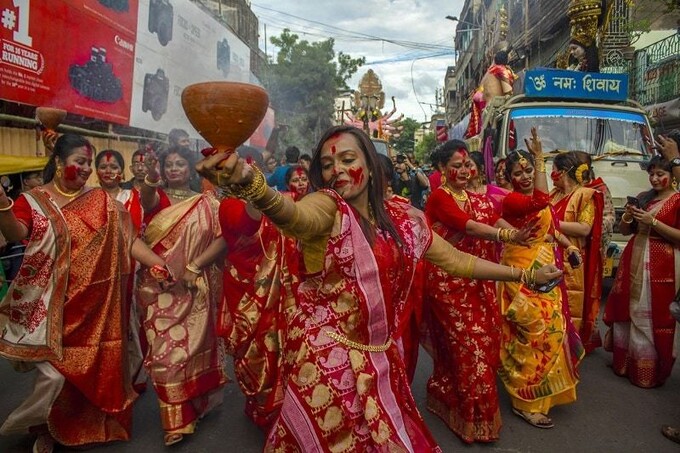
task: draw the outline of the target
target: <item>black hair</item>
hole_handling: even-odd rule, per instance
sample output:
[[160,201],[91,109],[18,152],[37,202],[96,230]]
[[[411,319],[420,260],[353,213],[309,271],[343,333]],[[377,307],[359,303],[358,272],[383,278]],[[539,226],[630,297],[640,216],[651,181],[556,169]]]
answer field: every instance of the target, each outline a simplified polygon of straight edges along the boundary
[[[660,155],[654,155],[647,164],[646,170],[649,173],[655,169],[660,169],[667,172],[672,173],[672,168],[670,162]],[[648,205],[657,195],[656,190],[652,189],[637,196],[640,201],[640,205],[642,209],[646,209]]]
[[301,154],[299,158],[300,161],[304,160],[310,162],[311,162],[312,157],[309,154],[305,153],[306,154]]
[[195,169],[197,158],[194,152],[188,147],[176,145],[177,146],[172,146],[159,156],[161,174],[163,179],[166,180],[165,173],[165,164],[167,157],[172,154],[176,154],[185,159],[188,163],[190,174],[189,185],[191,190],[197,192],[201,192],[201,185],[199,176]]
[[30,171],[22,172],[21,175],[21,180],[27,179],[31,179],[29,178],[33,177],[31,176],[36,174],[42,176],[43,172],[44,171],[38,170],[33,170],[35,171]]
[[287,148],[286,148],[285,152],[286,162],[290,164],[294,164],[298,162],[300,155],[300,150],[295,146],[291,146]]
[[[445,167],[449,160],[451,159],[452,155],[460,149],[464,149],[467,154],[468,150],[467,144],[463,141],[458,139],[454,139],[446,142],[440,146],[438,150],[434,152],[432,156],[433,160],[433,165],[434,163],[439,170],[440,165],[441,166]],[[436,161],[434,160],[436,157]]]
[[[383,173],[376,149],[369,136],[362,130],[349,125],[342,125],[329,128],[320,139],[314,151],[309,172],[311,185],[317,190],[326,186],[322,176],[321,151],[324,144],[332,137],[345,133],[353,136],[364,155],[370,176],[367,189],[368,193],[369,209],[373,209],[377,226],[388,233],[399,245],[404,243],[384,206],[385,184]],[[362,230],[372,245],[374,237],[374,229],[369,225],[367,220],[362,218],[361,223]]]
[[494,63],[496,64],[503,65],[507,65],[508,63],[508,53],[505,51],[500,51],[495,54],[494,59]]
[[505,177],[507,181],[512,181],[512,174],[514,166],[523,158],[530,162],[531,165],[535,167],[535,161],[533,155],[522,149],[519,149],[512,152],[506,157],[505,161],[506,165],[505,172]]
[[61,161],[62,165],[66,160],[73,152],[76,148],[87,147],[92,153],[95,149],[88,140],[82,136],[77,134],[62,134],[57,140],[51,155],[43,171],[43,180],[46,185],[54,179],[57,167],[57,158]]
[[566,172],[566,173],[573,181],[577,181],[576,176],[576,172],[580,164],[579,160],[573,152],[567,152],[565,153],[561,153],[555,156],[553,163],[554,166],[557,170]]
[[477,166],[478,176],[485,178],[485,170],[486,166],[483,154],[478,151],[474,151],[469,153],[470,158],[475,164]]
[[595,176],[592,166],[592,159],[590,154],[584,151],[570,151],[575,157],[578,162],[578,165],[586,164],[588,166],[588,170],[582,173],[582,177],[585,182],[593,180]]
[[96,156],[95,159],[95,169],[97,168],[100,162],[106,154],[113,156],[122,170],[124,170],[124,166],[125,164],[124,159],[121,153],[115,150],[111,149],[101,150]]
[[189,134],[184,130],[182,129],[176,128],[169,131],[168,136],[168,143],[172,146],[178,145],[179,140],[182,138],[189,138]]

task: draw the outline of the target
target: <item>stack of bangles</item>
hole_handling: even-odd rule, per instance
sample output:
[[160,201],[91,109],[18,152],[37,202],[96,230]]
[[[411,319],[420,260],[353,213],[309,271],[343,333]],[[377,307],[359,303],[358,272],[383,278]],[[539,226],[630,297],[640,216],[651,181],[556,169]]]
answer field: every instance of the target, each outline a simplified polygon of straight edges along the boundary
[[162,184],[162,180],[160,178],[156,181],[154,182],[150,180],[149,179],[147,174],[144,178],[144,184],[150,187],[154,188],[158,187]]
[[[536,288],[536,269],[534,268],[524,269],[520,268],[519,282],[527,287],[532,290]],[[511,273],[513,281],[517,281],[515,274],[515,267],[511,265]]]
[[280,192],[275,191],[273,196],[265,199],[268,187],[264,175],[257,167],[253,167],[254,176],[252,181],[248,184],[244,186],[232,185],[227,188],[233,195],[246,201],[254,204],[259,211],[270,211],[270,214],[276,208],[280,207],[283,202],[283,196]]
[[185,267],[185,269],[192,273],[197,274],[195,275],[200,275],[202,272],[200,268],[193,262],[189,262]]
[[498,228],[496,235],[496,241],[507,243],[514,243],[517,235],[518,234],[518,230],[510,228]]
[[634,218],[627,212],[623,214],[621,218],[622,222],[623,222],[627,224],[631,224],[634,220]]

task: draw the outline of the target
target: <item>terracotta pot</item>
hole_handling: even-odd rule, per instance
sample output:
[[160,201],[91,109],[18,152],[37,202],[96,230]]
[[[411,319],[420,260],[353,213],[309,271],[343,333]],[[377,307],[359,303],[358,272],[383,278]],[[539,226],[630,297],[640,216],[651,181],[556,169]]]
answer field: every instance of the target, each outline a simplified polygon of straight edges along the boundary
[[207,142],[219,152],[233,151],[250,137],[265,116],[269,102],[267,92],[263,89],[255,85],[235,82],[206,82],[187,86],[182,93],[182,105],[191,124]]
[[47,107],[38,107],[36,110],[36,119],[46,128],[51,130],[55,130],[58,126],[65,118],[67,113],[65,110]]

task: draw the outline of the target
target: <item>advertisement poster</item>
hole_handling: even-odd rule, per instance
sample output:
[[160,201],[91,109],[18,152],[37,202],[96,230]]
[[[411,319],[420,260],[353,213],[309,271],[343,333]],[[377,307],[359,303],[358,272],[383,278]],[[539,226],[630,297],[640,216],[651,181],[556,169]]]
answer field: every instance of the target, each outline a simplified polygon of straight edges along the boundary
[[158,0],[139,0],[136,53],[135,57],[130,126],[165,133],[174,128],[186,129],[193,138],[199,137],[186,118],[181,103],[181,94],[184,87],[197,82],[224,80],[250,82],[250,50],[244,43],[217,21],[195,4],[186,1]]
[[[105,22],[84,7],[99,1],[78,2],[59,0],[42,1],[36,0],[0,0],[0,89],[3,99],[26,104],[61,108],[73,113],[121,124],[129,124],[135,36]],[[123,13],[101,7],[98,14],[108,14],[112,18],[124,16],[131,17],[136,16],[136,11],[129,10]]]

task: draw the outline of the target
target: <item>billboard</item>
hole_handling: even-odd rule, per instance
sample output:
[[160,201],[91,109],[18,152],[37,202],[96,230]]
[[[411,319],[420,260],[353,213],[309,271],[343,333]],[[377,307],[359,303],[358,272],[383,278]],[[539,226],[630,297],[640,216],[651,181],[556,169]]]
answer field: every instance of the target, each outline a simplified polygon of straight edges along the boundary
[[250,82],[250,49],[239,38],[195,4],[184,0],[0,0],[0,98],[30,105],[57,107],[76,114],[163,133],[177,127],[185,129],[194,137],[199,136],[190,125],[181,106],[181,93],[185,86],[196,82],[225,80]]

